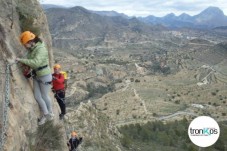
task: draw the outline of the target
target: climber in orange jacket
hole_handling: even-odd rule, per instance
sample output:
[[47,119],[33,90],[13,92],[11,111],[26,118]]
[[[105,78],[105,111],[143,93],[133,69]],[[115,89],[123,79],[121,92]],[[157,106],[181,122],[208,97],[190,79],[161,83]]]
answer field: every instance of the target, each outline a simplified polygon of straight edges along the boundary
[[60,73],[61,69],[61,66],[59,64],[55,64],[57,65],[54,65],[54,73],[52,75],[53,80],[52,81],[52,86],[53,84],[52,91],[56,94],[54,95],[60,107],[61,111],[60,115],[59,113],[59,118],[62,119],[63,119],[65,114],[66,114],[65,97],[65,92],[64,75]]

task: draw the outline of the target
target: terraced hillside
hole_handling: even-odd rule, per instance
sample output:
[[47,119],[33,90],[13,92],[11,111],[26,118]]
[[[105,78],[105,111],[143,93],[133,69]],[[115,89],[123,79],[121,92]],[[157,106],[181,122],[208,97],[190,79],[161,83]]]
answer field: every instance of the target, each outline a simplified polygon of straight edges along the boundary
[[[120,125],[157,120],[170,120],[179,119],[185,117],[191,118],[197,115],[210,115],[214,117],[218,120],[225,120],[226,111],[225,110],[227,98],[226,93],[226,87],[225,83],[227,79],[225,72],[225,68],[227,63],[225,59],[225,48],[223,44],[217,44],[203,40],[194,40],[184,41],[184,45],[179,43],[177,49],[173,49],[167,53],[167,65],[170,66],[171,74],[165,75],[158,72],[156,73],[151,72],[152,62],[150,66],[145,66],[145,62],[140,59],[146,56],[153,55],[152,51],[146,51],[149,53],[142,53],[138,55],[136,44],[127,50],[120,51],[120,50],[112,51],[112,56],[104,55],[102,51],[98,56],[96,51],[92,56],[87,55],[86,50],[78,59],[78,56],[73,55],[64,62],[64,55],[56,60],[62,62],[70,72],[69,89],[70,96],[69,101],[75,100],[79,102],[83,100],[89,99],[89,94],[88,85],[92,83],[97,86],[96,89],[100,89],[100,86],[106,89],[112,84],[114,91],[105,93],[96,98],[90,98],[95,104],[97,108],[111,118],[115,124]],[[134,63],[138,63],[146,68],[146,75],[139,75]],[[155,45],[160,48],[165,45]],[[70,67],[68,62],[74,62]],[[85,80],[88,76],[91,79]],[[151,42],[153,46],[156,44]],[[77,81],[83,80],[80,82],[74,82]],[[60,53],[58,50],[56,53]]]

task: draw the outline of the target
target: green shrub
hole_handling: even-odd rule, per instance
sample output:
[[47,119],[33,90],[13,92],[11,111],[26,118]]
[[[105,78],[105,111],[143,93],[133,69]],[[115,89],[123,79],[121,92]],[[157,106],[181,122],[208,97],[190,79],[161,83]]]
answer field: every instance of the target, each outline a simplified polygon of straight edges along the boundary
[[36,20],[37,18],[38,17],[36,12],[35,12],[33,7],[29,7],[25,4],[27,3],[19,2],[18,3],[18,4],[16,8],[16,12],[18,13],[19,17],[19,22],[22,33],[23,31],[27,31],[28,30],[34,33],[35,35],[39,35],[40,33],[40,28],[34,25],[35,18]]
[[133,82],[134,82],[134,78],[130,78],[130,81]]
[[49,121],[44,124],[38,127],[38,128],[35,133],[30,134],[30,150],[33,151],[48,151],[52,150],[61,151],[63,150],[63,142],[64,144],[63,138],[62,136],[64,135],[62,129],[63,128],[59,125],[56,125],[52,122],[54,121]]
[[120,141],[122,145],[123,146],[127,148],[129,148],[132,142],[132,141],[129,137],[125,136],[127,137],[122,137],[120,140]]
[[174,104],[175,103],[176,104],[180,104],[180,100],[175,100]]
[[119,115],[120,114],[120,110],[118,110],[120,109],[116,110],[116,115]]
[[88,83],[87,88],[87,89],[89,93],[89,97],[93,97],[100,94],[102,95],[108,93],[108,92],[112,92],[115,88],[115,87],[114,83],[110,83],[110,84],[106,86],[108,87],[103,86],[95,87],[94,83]]
[[214,96],[216,96],[216,92],[212,92],[210,93]]
[[140,80],[138,79],[136,79],[135,82],[140,82]]
[[188,137],[187,133],[185,133],[189,124],[188,120],[185,117],[182,121],[177,121],[169,122],[165,124],[159,121],[149,122],[145,124],[141,125],[142,124],[129,124],[131,125],[121,127],[119,130],[123,137],[121,140],[122,145],[127,148],[133,148],[134,144],[140,145],[136,147],[142,147],[143,143],[146,142],[146,145],[151,146],[154,144],[157,146],[164,146],[175,147],[176,150],[186,150],[190,149],[194,150],[195,145],[192,144]]

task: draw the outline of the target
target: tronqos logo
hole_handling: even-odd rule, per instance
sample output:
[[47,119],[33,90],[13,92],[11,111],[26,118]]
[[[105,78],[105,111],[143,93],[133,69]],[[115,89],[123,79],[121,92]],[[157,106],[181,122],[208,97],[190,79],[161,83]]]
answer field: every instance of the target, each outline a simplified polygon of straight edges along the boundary
[[190,127],[190,132],[191,136],[210,136],[214,134],[218,134],[218,129],[214,128],[208,128],[198,129],[194,129]]
[[220,133],[220,129],[218,124],[213,118],[206,116],[202,116],[195,118],[190,124],[188,128],[188,135],[191,141],[196,145],[202,147],[208,147],[212,145],[218,140]]

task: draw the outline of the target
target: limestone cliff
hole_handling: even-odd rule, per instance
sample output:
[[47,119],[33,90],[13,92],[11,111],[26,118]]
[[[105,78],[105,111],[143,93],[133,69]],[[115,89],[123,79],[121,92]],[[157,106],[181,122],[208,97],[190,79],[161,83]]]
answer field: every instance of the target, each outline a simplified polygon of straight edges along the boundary
[[[6,64],[10,63],[14,63],[15,57],[22,57],[26,55],[26,51],[20,43],[19,38],[20,33],[24,30],[32,30],[38,34],[43,40],[47,46],[48,50],[49,50],[50,64],[52,64],[53,57],[51,47],[51,39],[49,31],[46,17],[41,8],[37,0],[11,0],[13,1],[0,0],[0,57],[1,81],[0,83],[1,87],[1,94],[0,105],[2,106],[4,99],[5,93],[4,91],[5,75],[4,73]],[[31,81],[25,79],[22,75],[21,69],[18,64],[13,64],[11,67],[11,78],[10,82],[11,90],[10,98],[11,106],[8,113],[8,128],[6,134],[6,139],[4,145],[4,151],[28,151],[28,138],[27,134],[35,131],[37,127],[37,119],[40,115],[38,105],[35,100],[33,94],[32,90]],[[55,102],[54,105],[55,114],[56,116],[58,107]],[[1,117],[1,127],[3,122]],[[1,108],[1,116],[2,114],[2,107]]]
[[[37,119],[40,115],[39,107],[34,98],[32,90],[32,81],[25,79],[22,73],[20,64],[15,63],[15,57],[25,57],[27,50],[20,44],[19,37],[22,31],[30,30],[39,35],[46,44],[49,51],[50,65],[52,67],[53,59],[53,53],[51,49],[51,37],[49,31],[46,17],[41,8],[37,0],[11,0],[13,1],[0,0],[0,72],[1,76],[0,85],[0,93],[1,95],[0,104],[1,116],[6,96],[5,91],[6,72],[5,70],[7,64],[11,64],[10,69],[10,103],[9,110],[7,115],[8,119],[8,125],[6,131],[2,130],[4,119],[2,115],[0,118],[0,133],[6,133],[5,137],[4,146],[2,150],[7,151],[31,151],[30,142],[34,140],[31,137],[37,129]],[[68,136],[73,129],[83,136],[84,140],[81,146],[81,151],[85,150],[96,151],[123,150],[119,140],[120,135],[117,129],[106,116],[95,109],[90,103],[86,104],[81,104],[76,110],[67,106],[67,113],[65,123],[58,120],[59,108],[52,95],[53,104],[54,104],[55,123],[59,124],[63,126],[63,132]],[[65,141],[64,139],[63,149],[56,149],[62,151],[68,151]],[[61,138],[65,138],[64,133]],[[52,151],[48,149],[44,151]]]

